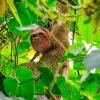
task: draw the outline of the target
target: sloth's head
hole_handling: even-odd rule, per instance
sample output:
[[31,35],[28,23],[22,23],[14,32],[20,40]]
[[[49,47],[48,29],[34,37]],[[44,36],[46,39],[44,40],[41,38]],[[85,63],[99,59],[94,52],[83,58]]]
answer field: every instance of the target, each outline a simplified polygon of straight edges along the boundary
[[51,37],[50,32],[43,28],[39,27],[34,30],[32,32],[30,36],[30,39],[34,50],[36,50],[36,52],[39,52],[43,54],[45,53],[50,49],[51,45]]

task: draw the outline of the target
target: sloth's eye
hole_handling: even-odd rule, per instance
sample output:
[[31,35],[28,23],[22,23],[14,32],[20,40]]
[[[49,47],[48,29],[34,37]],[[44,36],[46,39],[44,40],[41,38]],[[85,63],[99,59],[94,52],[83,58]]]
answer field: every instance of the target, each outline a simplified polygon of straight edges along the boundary
[[37,37],[37,34],[33,34],[32,37]]
[[42,35],[44,34],[41,32],[37,34]]

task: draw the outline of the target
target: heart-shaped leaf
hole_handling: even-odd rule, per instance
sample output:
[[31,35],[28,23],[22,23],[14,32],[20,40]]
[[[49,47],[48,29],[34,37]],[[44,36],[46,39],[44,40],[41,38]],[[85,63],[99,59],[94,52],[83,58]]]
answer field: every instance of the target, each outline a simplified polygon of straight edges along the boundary
[[48,87],[52,81],[54,77],[53,72],[52,74],[51,70],[46,67],[39,67],[39,69],[41,73],[40,78],[43,83]]

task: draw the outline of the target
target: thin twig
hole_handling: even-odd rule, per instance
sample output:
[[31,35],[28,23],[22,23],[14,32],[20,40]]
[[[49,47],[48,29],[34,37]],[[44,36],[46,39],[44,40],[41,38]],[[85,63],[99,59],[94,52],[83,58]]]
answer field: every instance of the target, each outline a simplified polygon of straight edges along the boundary
[[1,50],[12,40],[8,40],[1,48],[0,46],[0,50]]
[[98,28],[98,26],[96,26],[93,33],[94,34],[97,32]]
[[51,92],[51,90],[54,85],[56,81],[56,79],[59,74],[60,70],[62,67],[62,66],[66,64],[66,61],[65,61],[61,63],[60,63],[57,68],[56,71],[56,72],[54,76],[54,78],[50,84],[48,89],[46,90],[50,92],[48,92],[53,98],[53,100],[56,100],[54,96]]
[[10,54],[5,61],[4,64],[1,64],[1,70],[4,65],[5,67],[5,63],[6,64],[10,57]]
[[[12,67],[12,48],[13,50],[12,45],[12,39],[11,41],[11,60],[10,65],[9,74],[10,76],[10,72]],[[9,38],[11,39],[13,38]]]
[[[74,23],[73,34],[72,39],[73,37],[72,41],[72,45],[74,42],[74,40],[76,28],[76,21],[74,21]],[[76,10],[74,10],[75,15],[76,14]]]

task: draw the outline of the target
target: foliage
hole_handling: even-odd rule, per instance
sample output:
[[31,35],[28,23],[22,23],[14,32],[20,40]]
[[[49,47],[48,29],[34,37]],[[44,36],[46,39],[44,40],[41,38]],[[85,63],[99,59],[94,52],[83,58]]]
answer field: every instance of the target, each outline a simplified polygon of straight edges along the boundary
[[[59,13],[56,9],[55,10],[57,1],[63,1],[61,0],[5,0],[8,1],[2,0],[0,2],[0,16],[0,92],[0,100],[6,100],[4,99],[11,100],[33,100],[38,99],[33,95],[45,95],[55,100],[55,96],[57,96],[61,95],[62,99],[65,100],[99,100],[100,96],[100,70],[99,72],[100,64],[100,48],[100,20],[99,16],[100,12],[100,1],[98,0],[66,0],[68,3],[70,7],[70,14],[64,15],[59,14]],[[64,20],[70,20],[70,31],[69,35],[71,43],[70,47],[69,47],[64,56],[59,59],[58,63],[61,64],[67,59],[69,59],[72,64],[70,64],[70,68],[69,77],[67,81],[66,80],[63,76],[55,75],[50,71],[47,67],[41,66],[38,67],[40,71],[40,78],[39,80],[34,82],[34,75],[31,70],[22,66],[18,67],[19,64],[30,61],[30,57],[36,52],[32,49],[30,42],[30,35],[31,31],[29,30],[21,30],[23,31],[18,30],[18,28],[34,24],[36,24],[42,27],[49,28],[50,26],[49,19],[54,19],[61,23],[61,19],[63,19],[64,17]],[[93,73],[93,69],[95,69],[94,71]]]

